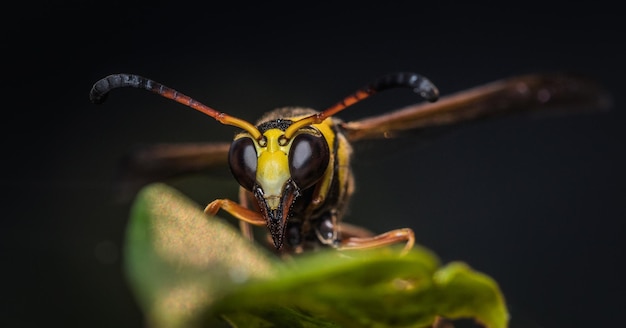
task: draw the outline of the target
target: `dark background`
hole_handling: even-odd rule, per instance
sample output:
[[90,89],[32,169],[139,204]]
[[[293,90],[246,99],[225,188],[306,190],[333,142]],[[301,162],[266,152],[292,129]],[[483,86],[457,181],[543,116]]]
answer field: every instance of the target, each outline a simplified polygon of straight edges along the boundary
[[[499,6],[369,3],[346,5],[294,4],[274,7],[241,3],[195,6],[180,2],[133,7],[117,2],[101,2],[98,7],[58,7],[45,2],[24,3],[2,13],[3,93],[3,168],[4,212],[0,237],[3,284],[0,324],[5,327],[75,326],[86,327],[142,327],[142,317],[124,278],[121,254],[130,201],[120,201],[112,190],[116,165],[129,148],[138,143],[230,140],[234,129],[176,103],[135,89],[118,90],[103,107],[88,103],[88,92],[95,81],[113,72],[139,73],[175,88],[219,110],[251,121],[274,106],[299,105],[323,109],[382,74],[395,71],[417,71],[435,81],[443,95],[512,75],[550,71],[573,71],[596,76],[613,94],[615,102],[612,112],[535,120],[518,117],[479,124],[404,149],[392,141],[377,150],[356,155],[357,191],[348,220],[380,232],[406,226],[414,228],[419,243],[439,253],[443,261],[462,260],[496,279],[505,293],[516,327],[615,327],[623,325],[623,252],[625,176],[623,89],[623,36],[619,31],[623,19],[618,11],[599,2],[561,5],[504,2]],[[218,197],[235,197],[236,186],[226,178],[197,177],[169,182],[203,205]],[[394,91],[377,96],[339,114],[347,121],[418,102],[414,94]]]

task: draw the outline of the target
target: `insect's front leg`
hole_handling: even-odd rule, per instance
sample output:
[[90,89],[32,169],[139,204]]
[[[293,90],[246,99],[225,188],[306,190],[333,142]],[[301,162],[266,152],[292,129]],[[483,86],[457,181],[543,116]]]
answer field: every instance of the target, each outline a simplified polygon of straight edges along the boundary
[[[250,198],[252,194],[244,188],[240,187],[239,190],[239,202],[241,206],[248,209],[253,208],[249,205],[254,202]],[[247,238],[248,240],[253,241],[254,239],[252,228],[248,222],[239,219],[239,227],[241,232],[243,236]]]
[[266,221],[259,212],[256,212],[245,207],[231,200],[227,199],[217,199],[207,205],[204,212],[210,215],[214,215],[221,209],[227,212],[236,218],[247,223],[252,224],[258,226],[262,226],[266,225]]
[[342,250],[353,249],[359,249],[372,248],[386,246],[402,242],[405,242],[404,252],[406,252],[414,246],[415,238],[413,230],[409,228],[403,228],[394,230],[381,234],[373,236],[343,235],[338,248]]

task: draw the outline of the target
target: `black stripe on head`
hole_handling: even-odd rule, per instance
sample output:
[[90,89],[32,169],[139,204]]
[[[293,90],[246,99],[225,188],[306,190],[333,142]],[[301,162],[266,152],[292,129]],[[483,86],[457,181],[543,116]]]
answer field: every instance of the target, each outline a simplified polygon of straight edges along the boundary
[[293,123],[293,121],[288,119],[274,119],[276,120],[267,121],[262,123],[257,126],[257,128],[261,133],[262,134],[271,129],[278,129],[284,131]]

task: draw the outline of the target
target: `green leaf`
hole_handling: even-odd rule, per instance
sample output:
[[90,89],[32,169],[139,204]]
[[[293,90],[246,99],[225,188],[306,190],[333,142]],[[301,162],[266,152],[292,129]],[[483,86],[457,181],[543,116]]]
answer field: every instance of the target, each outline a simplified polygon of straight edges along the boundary
[[440,302],[439,313],[444,316],[450,318],[474,318],[478,321],[483,323],[486,327],[506,327],[509,320],[509,315],[506,307],[504,298],[500,291],[496,282],[490,277],[482,273],[474,271],[466,264],[461,262],[453,262],[442,268],[435,273],[434,278],[435,284],[442,295],[445,295],[445,302]]
[[304,254],[283,262],[246,240],[229,224],[218,218],[210,218],[195,204],[176,191],[162,184],[155,184],[147,187],[138,195],[129,224],[126,248],[126,266],[129,280],[151,327],[207,327],[226,322],[235,327],[333,327],[356,326],[381,327],[429,327],[438,315],[451,319],[472,318],[490,328],[507,328],[508,314],[504,299],[496,281],[460,262],[451,263],[443,267],[434,253],[418,245],[404,255],[396,247],[368,250],[342,251],[331,250]]
[[507,326],[508,315],[503,298],[496,283],[489,277],[473,270],[464,263],[455,262],[437,270],[435,255],[425,249],[417,247],[405,255],[387,249],[350,252],[349,256],[339,256],[337,251],[319,253],[299,259],[282,270],[278,277],[247,284],[227,295],[215,305],[213,312],[222,314],[252,312],[264,318],[264,310],[273,312],[268,314],[274,316],[278,308],[294,308],[319,318],[325,318],[342,326],[395,327],[429,327],[438,315],[453,319],[474,318],[486,327],[502,328]]
[[269,255],[243,238],[230,224],[217,218],[210,218],[194,203],[175,190],[162,184],[153,184],[141,190],[133,206],[127,232],[125,250],[125,267],[130,283],[150,325],[154,327],[189,327],[197,324],[198,316],[205,308],[210,307],[217,297],[250,278],[257,277],[270,277],[276,270]]

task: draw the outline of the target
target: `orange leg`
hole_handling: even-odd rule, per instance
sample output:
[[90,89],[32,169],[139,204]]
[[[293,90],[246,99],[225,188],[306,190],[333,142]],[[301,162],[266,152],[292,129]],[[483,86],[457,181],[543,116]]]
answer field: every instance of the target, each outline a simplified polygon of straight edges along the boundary
[[401,242],[405,242],[404,252],[406,252],[412,248],[415,242],[415,237],[413,231],[409,228],[403,228],[394,230],[378,235],[370,237],[348,237],[342,239],[339,248],[343,250],[350,249],[359,249],[379,247],[385,246]]
[[253,211],[242,206],[236,202],[226,199],[217,199],[207,205],[204,212],[211,215],[215,215],[221,208],[236,218],[240,220],[254,225],[261,226],[266,225],[266,221],[261,215],[260,213]]
[[[252,229],[250,224],[243,220],[239,220],[239,224],[240,230],[243,236],[245,236],[248,240],[253,241],[254,239]],[[250,193],[246,190],[240,186],[239,191],[239,202],[243,208],[251,208],[250,204],[250,200],[248,197]]]

